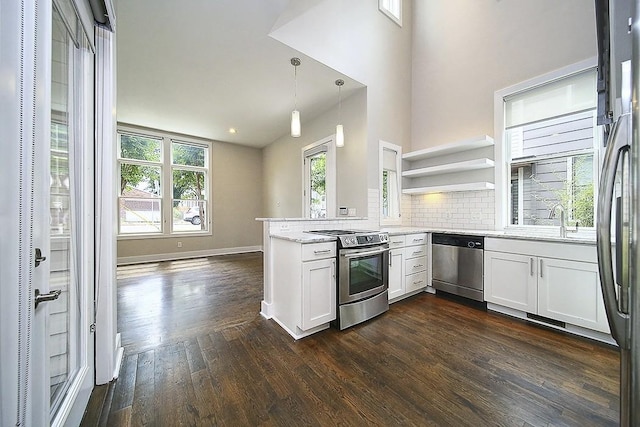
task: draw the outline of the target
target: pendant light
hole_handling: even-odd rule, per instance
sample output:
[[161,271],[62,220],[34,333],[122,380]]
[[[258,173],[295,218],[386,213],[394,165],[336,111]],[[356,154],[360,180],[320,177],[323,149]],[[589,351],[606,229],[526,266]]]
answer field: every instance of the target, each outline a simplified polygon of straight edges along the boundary
[[336,147],[344,147],[344,135],[343,126],[341,123],[341,88],[344,84],[344,80],[339,79],[335,81],[336,86],[338,86],[339,94],[339,106],[338,119],[338,123],[336,127]]
[[296,57],[291,58],[291,63],[294,67],[294,109],[291,114],[291,136],[296,138],[301,136],[301,132],[300,113],[297,109],[297,68],[301,63],[300,59]]

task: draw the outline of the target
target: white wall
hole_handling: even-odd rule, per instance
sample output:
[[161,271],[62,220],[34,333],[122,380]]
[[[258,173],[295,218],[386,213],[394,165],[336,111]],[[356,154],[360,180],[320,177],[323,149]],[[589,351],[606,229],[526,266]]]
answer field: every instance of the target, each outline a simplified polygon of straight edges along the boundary
[[[302,147],[306,146],[334,134],[338,115],[337,108],[330,110],[313,120],[302,122],[302,137],[296,138],[286,135],[263,149],[263,195],[264,199],[263,216],[277,218],[302,216]],[[366,145],[366,111],[367,93],[366,89],[361,89],[355,94],[343,100],[341,117],[345,132],[345,146],[336,149],[337,177],[337,192],[336,197],[337,207],[356,207],[356,216],[367,216]]]
[[[404,24],[401,28],[378,10],[378,1],[325,0],[321,2],[309,2],[310,7],[304,12],[297,9],[290,14],[284,12],[289,20],[272,31],[271,36],[328,66],[362,83],[367,86],[366,170],[360,170],[367,175],[367,188],[378,188],[378,141],[383,140],[403,146],[403,151],[408,151],[410,139],[411,46],[412,2],[404,0],[403,18]],[[367,197],[366,189],[362,188],[363,197]]]
[[596,55],[595,15],[594,0],[441,0],[439,1],[414,1],[411,149],[416,150],[486,134],[493,137],[493,94],[497,90]]
[[[597,54],[594,4],[593,0],[471,0],[421,1],[414,1],[411,145],[412,151],[484,135],[494,136],[494,92],[504,88],[594,56]],[[411,213],[412,225],[440,228],[489,229],[495,227],[491,222],[495,215],[495,190],[417,196],[412,196]],[[493,182],[493,170],[466,173],[462,178]],[[459,182],[461,173],[437,178],[441,180],[450,179],[452,183]],[[463,160],[464,153],[457,156]]]

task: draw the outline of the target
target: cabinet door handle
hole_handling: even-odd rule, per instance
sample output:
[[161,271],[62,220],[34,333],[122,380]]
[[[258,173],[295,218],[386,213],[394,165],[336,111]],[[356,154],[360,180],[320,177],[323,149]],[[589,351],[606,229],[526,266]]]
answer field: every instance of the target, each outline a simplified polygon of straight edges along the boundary
[[393,261],[392,263],[393,257],[393,255],[391,254],[389,254],[389,267],[392,267],[393,265]]
[[540,269],[539,273],[541,279],[543,276],[543,260],[541,259],[539,259],[539,271]]
[[530,261],[530,275],[533,276],[534,274],[534,260],[531,256]]
[[325,250],[314,250],[314,254],[316,255],[327,254],[325,253],[329,253],[332,251],[329,249]]

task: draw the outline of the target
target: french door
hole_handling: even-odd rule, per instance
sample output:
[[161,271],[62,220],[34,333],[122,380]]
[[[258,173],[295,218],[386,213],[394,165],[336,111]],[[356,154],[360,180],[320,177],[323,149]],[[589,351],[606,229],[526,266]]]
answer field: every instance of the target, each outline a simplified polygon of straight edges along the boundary
[[38,426],[51,425],[78,425],[94,384],[93,297],[94,234],[93,227],[93,55],[74,3],[69,0],[42,1],[36,0],[0,0],[0,48],[3,52],[2,80],[13,84],[2,85],[0,103],[2,118],[0,165],[4,182],[0,190],[0,218],[5,233],[0,244],[0,271],[2,291],[0,299],[0,376],[2,396],[0,407],[0,425]]

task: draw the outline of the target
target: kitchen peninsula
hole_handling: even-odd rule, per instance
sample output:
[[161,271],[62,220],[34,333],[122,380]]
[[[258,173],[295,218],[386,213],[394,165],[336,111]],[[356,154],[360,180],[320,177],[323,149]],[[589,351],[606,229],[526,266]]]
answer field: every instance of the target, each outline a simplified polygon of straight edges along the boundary
[[[605,316],[598,276],[594,237],[590,234],[562,238],[554,234],[525,232],[516,228],[507,231],[481,230],[456,230],[415,227],[387,227],[380,230],[389,234],[391,265],[405,264],[413,258],[392,258],[400,253],[408,255],[406,236],[425,238],[424,257],[415,265],[424,265],[424,278],[412,276],[407,283],[408,272],[389,271],[389,303],[394,302],[421,292],[436,293],[431,286],[431,233],[451,233],[483,236],[485,240],[484,257],[484,300],[489,310],[605,342],[612,342]],[[276,302],[279,298],[296,307],[286,320],[276,319],[294,338],[298,339],[327,328],[335,316],[335,264],[335,237],[304,232],[311,230],[336,229],[377,230],[379,226],[367,218],[313,220],[301,218],[258,218],[264,224],[264,296],[260,313],[267,318],[277,318]],[[325,285],[305,303],[304,296],[305,277],[309,280],[321,280]],[[278,282],[273,275],[276,264],[280,270],[288,271],[287,280]],[[422,249],[413,247],[410,252],[421,254]],[[286,262],[278,258],[284,253]]]

